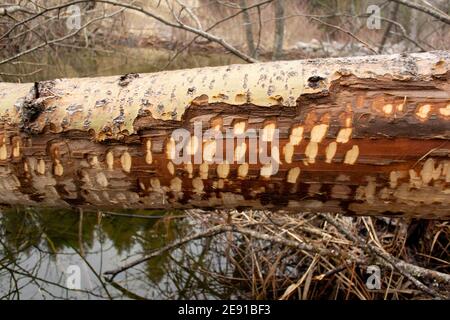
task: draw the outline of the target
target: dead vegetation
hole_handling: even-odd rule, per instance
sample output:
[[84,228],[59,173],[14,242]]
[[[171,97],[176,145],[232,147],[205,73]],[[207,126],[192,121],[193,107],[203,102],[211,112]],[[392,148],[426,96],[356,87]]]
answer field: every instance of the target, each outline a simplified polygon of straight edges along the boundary
[[[232,272],[196,266],[198,272],[215,278],[225,287],[239,287],[244,295],[240,298],[259,299],[385,299],[391,300],[410,299],[448,299],[450,285],[449,240],[449,225],[447,221],[402,219],[398,218],[347,217],[324,214],[319,215],[304,213],[295,214],[283,212],[247,211],[242,212],[234,211],[206,212],[198,210],[191,210],[187,212],[190,221],[202,227],[198,233],[192,234],[118,269],[106,272],[111,281],[119,274],[167,251],[173,250],[195,240],[201,239],[212,242],[211,247],[221,248],[217,256],[224,256],[232,268]],[[372,274],[378,267],[381,275],[379,286]]]
[[[222,54],[230,53],[240,61],[251,62],[278,59],[296,59],[318,57],[362,55],[377,53],[398,53],[449,49],[449,1],[435,0],[420,4],[410,4],[406,1],[385,1],[318,0],[310,1],[284,0],[251,0],[231,1],[209,0],[187,0],[145,1],[125,0],[17,1],[12,0],[0,5],[0,77],[8,81],[20,81],[44,74],[43,70],[54,68],[57,57],[62,57],[68,52],[97,55],[119,51],[132,47],[168,50],[169,57],[159,65],[159,70],[167,69],[180,56]],[[368,24],[374,13],[368,10],[371,5],[379,9],[379,27],[369,29]],[[49,55],[52,61],[44,62],[42,52]],[[204,66],[212,63],[204,62]]]

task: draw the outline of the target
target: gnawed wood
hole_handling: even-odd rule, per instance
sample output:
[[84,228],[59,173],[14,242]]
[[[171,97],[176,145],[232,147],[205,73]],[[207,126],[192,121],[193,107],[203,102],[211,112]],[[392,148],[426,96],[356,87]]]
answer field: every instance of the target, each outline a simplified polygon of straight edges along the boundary
[[[285,208],[290,210],[343,212],[349,214],[385,214],[443,218],[450,216],[450,54],[445,51],[419,54],[291,61],[172,71],[150,74],[130,74],[119,77],[61,79],[30,84],[0,83],[0,203],[7,205],[46,206],[59,207],[76,206],[105,208],[224,208]],[[243,163],[229,162],[211,163],[218,142],[198,141],[192,136],[190,143],[192,162],[177,164],[172,159],[174,144],[171,134],[175,129],[184,128],[194,134],[194,123],[201,123],[203,130],[212,129],[223,132],[230,127],[236,135],[249,129],[262,129],[260,136],[270,144],[274,130],[279,130],[278,148],[271,151],[279,154],[278,171],[273,174],[269,165],[249,163],[249,157],[259,151],[246,139],[235,146],[234,157],[243,157]],[[201,153],[201,164],[193,161],[197,150]]]

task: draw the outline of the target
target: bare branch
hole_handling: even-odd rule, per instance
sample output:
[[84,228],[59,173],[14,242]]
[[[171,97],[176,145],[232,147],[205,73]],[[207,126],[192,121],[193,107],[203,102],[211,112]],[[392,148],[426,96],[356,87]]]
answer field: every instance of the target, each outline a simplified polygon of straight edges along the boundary
[[184,24],[179,21],[176,23],[169,21],[164,18],[135,5],[127,4],[114,1],[104,0],[93,0],[96,2],[105,3],[109,4],[123,7],[135,11],[140,12],[150,17],[151,17],[164,24],[172,27],[185,30],[193,33],[213,42],[217,43],[229,51],[243,60],[252,63],[257,62],[257,60],[240,51],[221,38],[202,30]]
[[17,54],[13,56],[0,61],[0,65],[4,64],[17,59],[32,52],[36,51],[48,45],[50,45],[63,41],[72,37],[79,33],[82,30],[86,28],[93,23],[103,19],[111,17],[123,11],[125,9],[121,9],[111,14],[95,18],[83,25],[78,29],[73,32],[66,35],[65,36],[48,41],[45,41],[36,46],[24,51],[20,52]]
[[[225,22],[253,8],[257,8],[259,11],[261,6],[271,3],[271,2],[275,0],[265,0],[250,6],[243,8],[238,12],[228,16],[222,20],[218,21],[206,29],[206,33],[207,32],[213,29],[224,22]],[[163,70],[167,68],[179,55],[180,54],[192,45],[200,36],[196,35],[192,40],[174,54],[174,55],[162,69]],[[261,22],[260,13],[259,15],[259,26],[260,24],[259,32],[259,36],[257,49],[259,46],[261,35]],[[232,7],[235,8],[235,6]]]
[[450,25],[450,16],[434,8],[424,6],[415,2],[406,0],[389,0],[395,2],[396,2],[413,9],[420,11],[429,15],[445,23]]
[[386,263],[391,266],[413,283],[416,286],[421,290],[436,298],[442,299],[446,299],[448,298],[425,285],[413,275],[421,275],[426,274],[433,278],[437,277],[449,284],[450,277],[448,275],[418,267],[397,259],[388,254],[384,249],[366,242],[349,231],[346,227],[330,214],[320,214],[327,222],[336,227],[338,231],[344,234],[347,238],[366,251],[373,253],[378,256],[378,260],[382,263]]
[[13,6],[3,7],[5,8],[0,8],[0,16],[4,16],[12,14],[18,12],[22,12],[30,14],[31,14],[35,13],[26,8],[18,5],[11,5]]
[[319,19],[314,17],[310,17],[310,19],[311,19],[329,27],[331,27],[336,29],[347,34],[362,44],[368,49],[374,53],[374,54],[378,54],[377,50],[376,50],[370,45],[366,42],[355,35],[353,33],[338,26],[330,24]]

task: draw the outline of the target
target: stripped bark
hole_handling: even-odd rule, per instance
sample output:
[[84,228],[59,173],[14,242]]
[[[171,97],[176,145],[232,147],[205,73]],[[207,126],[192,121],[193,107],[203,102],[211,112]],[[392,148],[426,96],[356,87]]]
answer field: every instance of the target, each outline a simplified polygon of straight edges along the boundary
[[[153,74],[132,74],[116,77],[61,79],[30,84],[0,83],[0,204],[12,205],[64,207],[73,206],[97,208],[187,208],[198,207],[277,208],[284,207],[290,210],[339,212],[358,215],[377,214],[448,218],[450,201],[450,55],[447,51],[416,54],[277,62],[162,72]],[[202,164],[174,164],[169,150],[172,146],[171,133],[179,127],[194,131],[194,123],[200,121],[205,129],[263,129],[262,135],[268,135],[274,127],[280,130],[279,149],[279,171],[272,176],[262,164],[248,164],[249,155],[259,151],[251,148],[247,139],[244,150],[246,163],[207,163],[205,144],[199,143],[196,147],[205,159]]]

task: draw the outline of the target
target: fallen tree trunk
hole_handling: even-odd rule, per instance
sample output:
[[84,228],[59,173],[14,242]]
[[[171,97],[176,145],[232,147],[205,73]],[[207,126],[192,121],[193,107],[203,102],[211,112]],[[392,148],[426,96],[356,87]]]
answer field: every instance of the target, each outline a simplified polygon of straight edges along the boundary
[[[152,74],[130,74],[119,77],[61,79],[30,84],[0,83],[0,204],[11,205],[63,207],[76,206],[104,209],[117,208],[285,208],[290,210],[342,212],[349,214],[384,214],[442,218],[450,216],[450,55],[447,51],[417,54],[278,62],[163,72]],[[171,134],[182,127],[192,133],[186,146],[189,161],[177,162],[179,144]],[[202,124],[202,133],[232,131],[222,140],[193,136],[197,124]],[[232,157],[224,161],[213,161],[228,142],[233,142]],[[252,155],[258,157],[266,144],[271,163],[251,162]],[[259,128],[255,136],[239,140],[240,135]]]

